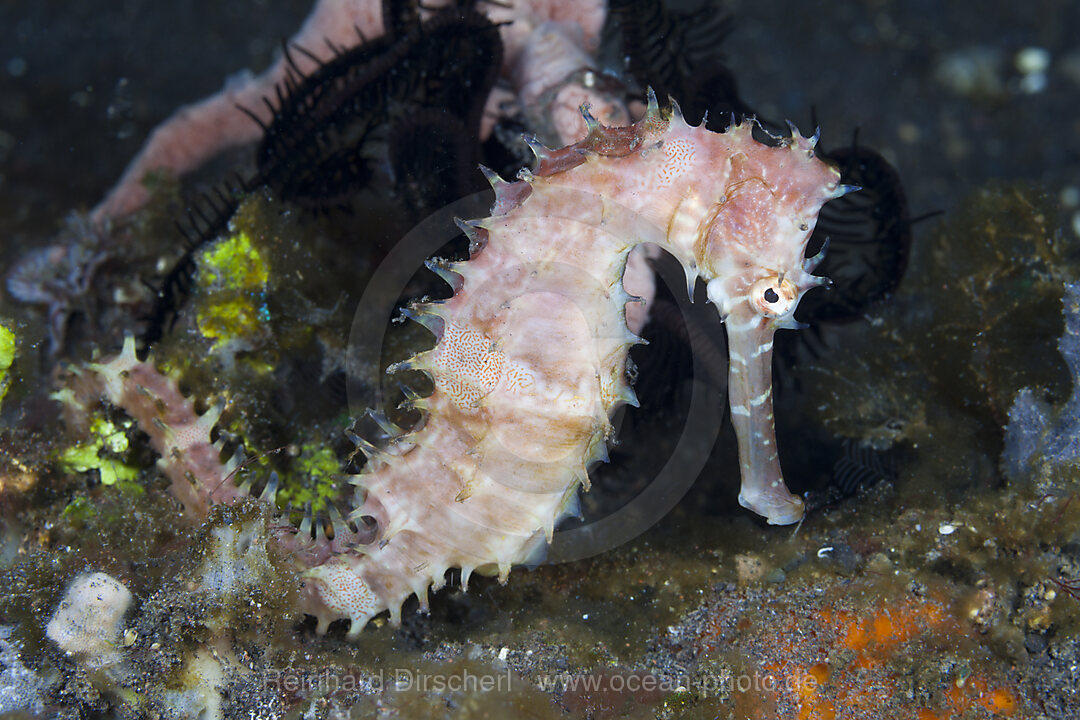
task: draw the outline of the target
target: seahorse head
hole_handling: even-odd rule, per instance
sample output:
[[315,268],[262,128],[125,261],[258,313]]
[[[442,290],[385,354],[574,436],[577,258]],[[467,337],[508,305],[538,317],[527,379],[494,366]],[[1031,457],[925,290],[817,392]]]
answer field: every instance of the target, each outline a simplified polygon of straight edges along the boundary
[[839,184],[839,170],[815,157],[816,136],[806,139],[795,130],[777,146],[764,145],[751,138],[751,123],[745,122],[726,131],[733,146],[726,175],[713,206],[710,223],[695,249],[697,263],[708,284],[709,297],[723,315],[755,316],[777,328],[790,326],[794,311],[805,292],[828,281],[810,274],[823,255],[807,259],[804,254],[822,204],[851,190]]

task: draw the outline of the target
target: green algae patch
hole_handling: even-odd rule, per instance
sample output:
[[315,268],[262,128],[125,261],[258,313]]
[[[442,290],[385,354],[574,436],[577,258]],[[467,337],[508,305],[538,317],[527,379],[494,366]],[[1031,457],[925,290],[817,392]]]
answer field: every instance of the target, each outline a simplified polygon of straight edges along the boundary
[[205,288],[216,287],[222,289],[249,290],[260,290],[266,287],[269,277],[269,269],[262,255],[253,245],[248,234],[242,231],[214,244],[198,256],[202,267],[199,278],[200,284]]
[[341,470],[341,464],[332,447],[323,447],[316,443],[308,443],[302,446],[299,456],[293,461],[290,474],[278,494],[278,502],[284,506],[304,507],[309,504],[314,512],[322,511],[341,494],[335,481]]
[[[112,422],[101,417],[94,417],[90,424],[90,439],[65,449],[60,454],[59,459],[60,467],[66,471],[82,473],[97,470],[104,485],[112,485],[118,482],[129,482],[135,479],[139,471],[137,466],[128,464],[122,459],[130,448],[125,428],[119,428]],[[132,421],[128,420],[126,425],[130,427]]]
[[0,324],[0,401],[2,401],[10,385],[10,380],[9,371],[14,361],[15,353],[15,336],[13,332]]

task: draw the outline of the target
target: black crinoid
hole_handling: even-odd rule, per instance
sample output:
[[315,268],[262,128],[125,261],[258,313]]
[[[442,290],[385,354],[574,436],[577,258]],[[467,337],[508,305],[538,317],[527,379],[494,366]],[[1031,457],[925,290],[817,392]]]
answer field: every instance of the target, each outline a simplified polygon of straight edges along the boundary
[[385,156],[395,187],[413,209],[436,208],[474,188],[460,184],[471,182],[478,156],[480,114],[501,65],[502,47],[497,27],[467,2],[436,10],[423,22],[415,5],[387,0],[383,5],[386,34],[347,49],[333,48],[334,56],[309,75],[302,74],[292,60],[295,52],[316,59],[306,48],[285,47],[291,69],[275,100],[266,100],[273,114],[257,153],[258,178],[285,201],[313,210],[346,205],[352,195],[370,185],[377,165]]
[[685,116],[694,120],[709,112],[709,129],[722,132],[733,116],[737,119],[755,116],[754,112],[739,96],[735,77],[725,64],[722,42],[733,29],[733,17],[724,11],[720,0],[688,0],[684,2],[657,2],[653,0],[611,0],[606,39],[617,47],[618,56],[624,60],[625,68],[640,88],[651,87],[659,97],[672,97],[677,99]]
[[912,221],[902,183],[896,170],[876,151],[859,144],[856,130],[849,146],[819,153],[841,170],[841,183],[856,186],[860,189],[826,204],[821,210],[816,228],[807,249],[808,257],[819,252],[828,241],[826,256],[814,273],[830,278],[833,286],[829,292],[809,293],[800,304],[796,318],[809,324],[850,322],[864,316],[868,309],[889,297],[897,288],[906,270],[912,236]]

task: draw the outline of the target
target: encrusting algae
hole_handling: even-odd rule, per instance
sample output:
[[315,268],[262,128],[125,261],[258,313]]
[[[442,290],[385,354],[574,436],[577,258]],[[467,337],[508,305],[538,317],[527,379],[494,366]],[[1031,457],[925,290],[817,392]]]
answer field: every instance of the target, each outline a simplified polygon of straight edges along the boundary
[[212,352],[220,352],[223,346],[229,343],[254,344],[252,339],[265,333],[270,311],[266,305],[270,269],[266,260],[245,232],[239,231],[213,243],[197,255],[196,288],[199,311],[196,317],[196,324],[203,336],[215,341]]
[[5,326],[0,325],[0,402],[2,402],[10,386],[11,380],[9,373],[15,358],[16,338],[14,333]]
[[73,472],[85,473],[91,470],[97,471],[101,482],[105,485],[112,485],[117,482],[134,480],[140,470],[137,466],[129,464],[124,458],[129,448],[127,433],[133,423],[129,419],[124,423],[126,427],[119,428],[112,422],[96,414],[91,419],[89,425],[90,441],[79,443],[66,449],[61,454],[59,460],[62,469]]

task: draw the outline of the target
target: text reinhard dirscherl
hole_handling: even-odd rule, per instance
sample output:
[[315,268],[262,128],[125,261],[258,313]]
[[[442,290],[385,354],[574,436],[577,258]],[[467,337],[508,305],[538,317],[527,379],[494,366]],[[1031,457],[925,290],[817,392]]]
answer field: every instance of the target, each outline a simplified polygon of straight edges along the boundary
[[319,670],[287,668],[266,670],[264,680],[265,686],[286,693],[313,696],[346,693],[372,694],[389,690],[401,692],[409,691],[426,692],[510,692],[512,672],[509,668],[502,672],[476,672],[467,668],[452,672],[426,672],[411,668],[380,669],[374,672],[352,672],[337,668],[326,668]]

